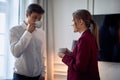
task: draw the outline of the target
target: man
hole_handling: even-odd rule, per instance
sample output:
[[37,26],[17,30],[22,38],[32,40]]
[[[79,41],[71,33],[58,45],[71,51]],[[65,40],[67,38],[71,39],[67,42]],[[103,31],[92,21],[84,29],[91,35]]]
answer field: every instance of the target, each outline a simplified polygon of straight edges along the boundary
[[13,80],[45,80],[45,70],[44,63],[45,65],[44,56],[46,51],[45,50],[45,36],[44,31],[40,28],[37,27],[41,25],[36,26],[36,21],[40,21],[44,12],[44,11],[40,5],[36,4],[30,4],[27,9],[26,14],[26,20],[24,21],[22,25],[20,25],[16,26],[11,29],[10,30],[10,48],[13,55],[16,58],[14,70]]

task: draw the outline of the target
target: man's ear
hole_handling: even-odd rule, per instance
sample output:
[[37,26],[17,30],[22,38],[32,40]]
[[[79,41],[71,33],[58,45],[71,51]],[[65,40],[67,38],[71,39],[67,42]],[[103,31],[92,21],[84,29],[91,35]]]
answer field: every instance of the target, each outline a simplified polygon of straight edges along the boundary
[[28,15],[30,14],[26,13],[26,17],[30,16]]

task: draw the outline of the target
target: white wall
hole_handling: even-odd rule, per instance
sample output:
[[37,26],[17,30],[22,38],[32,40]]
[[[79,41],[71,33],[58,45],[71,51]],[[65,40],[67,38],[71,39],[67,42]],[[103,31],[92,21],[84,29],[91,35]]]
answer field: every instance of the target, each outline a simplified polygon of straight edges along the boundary
[[54,31],[55,35],[54,33],[55,39],[55,46],[56,52],[58,48],[63,47],[69,47],[67,48],[71,49],[71,44],[73,39],[77,39],[77,36],[73,32],[73,27],[71,26],[72,24],[72,13],[76,10],[81,8],[85,8],[86,10],[87,6],[87,3],[86,5],[87,0],[73,0],[75,1],[71,0],[53,0],[53,6],[54,14],[53,12],[54,16]]
[[[99,62],[99,69],[101,80],[120,80],[120,63],[105,62]],[[94,0],[94,6],[93,4],[94,8],[94,11],[93,9],[94,14],[107,14],[120,13],[120,7],[119,9],[120,5],[120,0]]]
[[[80,9],[89,9],[92,14],[112,13],[116,12],[114,13],[120,12],[120,5],[117,4],[120,3],[120,0],[51,0],[52,2],[51,6],[48,6],[48,17],[50,12],[51,13],[48,21],[48,26],[50,30],[50,32],[48,32],[49,37],[52,42],[53,43],[52,48],[53,52],[50,54],[54,54],[52,58],[55,58],[51,60],[53,60],[53,64],[52,68],[54,68],[52,74],[54,79],[51,80],[66,80],[67,70],[67,66],[62,63],[60,58],[57,55],[57,50],[62,47],[66,47],[70,49],[71,49],[72,43],[72,42],[74,39],[78,39],[79,35],[80,34],[74,34],[73,31],[73,27],[71,26],[72,22],[72,14],[75,10]],[[99,67],[101,80],[119,80],[120,78],[119,73],[120,75],[120,65],[119,63],[99,62]],[[49,27],[49,25],[52,20],[52,26],[50,25]],[[54,39],[52,40],[51,40],[51,36]],[[51,49],[50,45],[49,46]],[[47,79],[50,80],[52,79]],[[93,4],[94,2],[94,6]],[[52,34],[53,32],[53,36]],[[49,3],[49,0],[48,1]],[[111,5],[108,5],[109,4]]]
[[67,70],[67,66],[66,66],[62,63],[60,58],[56,55],[59,48],[67,47],[67,48],[71,49],[72,45],[72,41],[75,39],[78,39],[78,35],[77,33],[75,34],[73,33],[72,20],[72,13],[76,10],[81,8],[85,8],[86,10],[87,6],[87,0],[73,0],[75,1],[71,0],[53,0],[53,10],[54,24],[53,22],[54,26],[54,46],[55,50],[54,59],[54,80],[66,80],[66,77],[67,73],[66,75]]
[[106,62],[100,62],[98,63],[99,67],[100,76],[101,80],[120,80],[120,63],[116,63]]
[[81,9],[85,8],[83,9],[87,9],[87,0],[73,0],[75,1],[71,0],[53,0],[53,25],[54,33],[53,31],[54,35],[54,47],[55,51],[54,58],[54,73],[53,71],[54,80],[66,80],[67,70],[67,66],[62,63],[60,58],[56,55],[59,48],[67,47],[67,48],[71,49],[72,47],[72,42],[74,39],[78,39],[79,35],[78,37],[79,34],[78,33],[74,34],[72,24],[72,13],[76,10],[81,8]]
[[119,9],[120,5],[120,0],[94,0],[94,14],[109,14],[116,13],[120,13],[120,7]]

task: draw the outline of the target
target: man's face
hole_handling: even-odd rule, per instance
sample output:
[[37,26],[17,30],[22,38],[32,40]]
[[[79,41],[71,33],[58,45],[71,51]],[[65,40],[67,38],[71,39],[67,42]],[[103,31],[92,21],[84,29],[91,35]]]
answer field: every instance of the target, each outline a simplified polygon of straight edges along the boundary
[[40,21],[42,17],[42,14],[37,13],[33,12],[30,14],[28,14],[26,15],[28,19],[27,23],[30,24],[31,24],[37,21]]

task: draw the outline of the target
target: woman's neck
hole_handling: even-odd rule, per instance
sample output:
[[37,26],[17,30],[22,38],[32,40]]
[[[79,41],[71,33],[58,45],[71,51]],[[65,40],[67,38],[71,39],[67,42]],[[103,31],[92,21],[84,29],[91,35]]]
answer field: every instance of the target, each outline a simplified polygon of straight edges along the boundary
[[80,32],[80,33],[85,31],[89,28],[86,27],[82,27],[84,28],[81,28],[79,32]]

